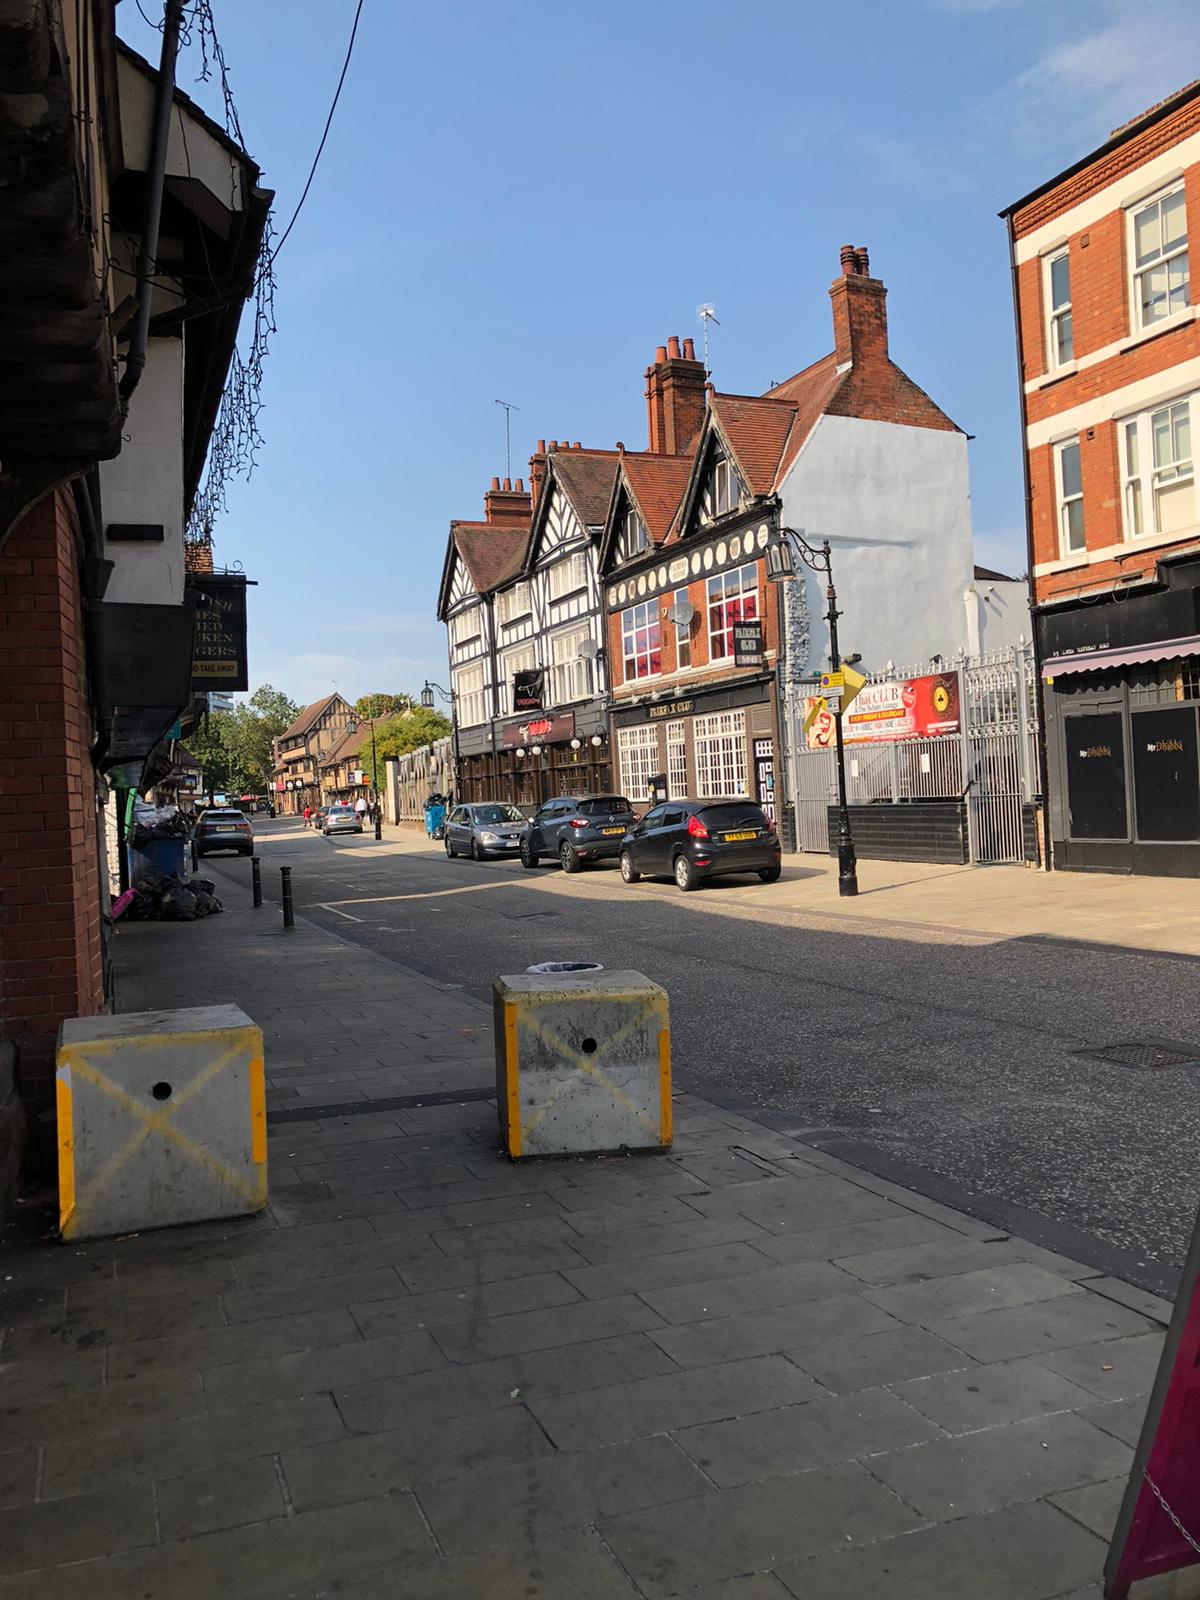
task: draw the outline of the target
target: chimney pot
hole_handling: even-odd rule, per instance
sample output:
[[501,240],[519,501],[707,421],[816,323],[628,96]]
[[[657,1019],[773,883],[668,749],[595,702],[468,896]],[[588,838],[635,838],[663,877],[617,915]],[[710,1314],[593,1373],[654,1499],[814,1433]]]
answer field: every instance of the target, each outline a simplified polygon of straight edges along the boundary
[[518,477],[515,482],[515,489],[517,493],[524,493],[524,482],[522,478]]
[[668,343],[668,357],[671,359],[679,359],[681,354],[680,349],[680,344],[678,336],[670,336]]
[[623,441],[617,440],[615,446],[617,452],[622,455],[625,453],[625,446]]
[[860,275],[866,276],[870,276],[870,268],[868,248],[864,246],[859,246],[856,250],[856,256]]
[[850,245],[843,245],[840,250],[840,259],[842,275],[848,277],[857,274],[858,268],[855,246]]
[[501,486],[499,476],[494,476],[491,481],[491,486],[490,484],[491,491],[499,491]]
[[667,349],[665,345],[656,346],[655,359],[655,364],[664,364],[667,359]]
[[692,337],[688,337],[683,340],[683,358],[689,360],[694,360],[695,356],[694,341]]
[[572,447],[575,450],[581,450],[582,446],[580,441],[575,441]]
[[544,439],[539,439],[537,442],[537,446],[536,453],[543,456],[546,452],[546,443]]

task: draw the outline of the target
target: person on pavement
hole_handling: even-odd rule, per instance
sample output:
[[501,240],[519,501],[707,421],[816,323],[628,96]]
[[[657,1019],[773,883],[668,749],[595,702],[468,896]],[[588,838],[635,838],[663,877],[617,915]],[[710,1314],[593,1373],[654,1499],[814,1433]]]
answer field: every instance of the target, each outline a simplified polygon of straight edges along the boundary
[[366,801],[361,794],[355,802],[355,809],[360,823],[365,823],[368,806]]
[[312,813],[311,806],[306,804],[303,813],[303,824],[305,828],[309,827]]

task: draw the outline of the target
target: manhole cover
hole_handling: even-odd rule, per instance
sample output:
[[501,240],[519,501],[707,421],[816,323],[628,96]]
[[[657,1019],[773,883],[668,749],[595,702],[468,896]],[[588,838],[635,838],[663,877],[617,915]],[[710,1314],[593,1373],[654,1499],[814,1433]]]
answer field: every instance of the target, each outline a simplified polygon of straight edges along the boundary
[[1141,1071],[1147,1071],[1183,1067],[1200,1067],[1200,1048],[1172,1041],[1156,1040],[1121,1041],[1105,1046],[1094,1047],[1074,1052],[1078,1056]]

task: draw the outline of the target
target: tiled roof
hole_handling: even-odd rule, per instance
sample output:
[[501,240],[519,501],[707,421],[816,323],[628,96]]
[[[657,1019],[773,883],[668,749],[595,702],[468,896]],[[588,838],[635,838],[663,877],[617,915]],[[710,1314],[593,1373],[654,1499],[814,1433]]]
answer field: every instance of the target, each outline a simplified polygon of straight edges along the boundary
[[980,565],[974,565],[974,576],[976,580],[1004,582],[1019,582],[1023,580]]
[[522,567],[529,538],[529,524],[511,527],[485,523],[458,521],[450,525],[455,546],[469,573],[476,590],[482,595],[513,579]]
[[553,451],[549,458],[555,474],[585,527],[603,526],[606,519],[620,455],[616,452],[571,451]]
[[755,495],[768,495],[774,490],[782,456],[797,415],[797,406],[785,400],[713,393],[709,408],[730,446],[751,493]]
[[359,723],[355,733],[345,732],[320,759],[319,764],[323,767],[335,765],[358,753],[370,739],[371,731],[371,720],[363,719]]
[[625,480],[652,544],[661,545],[667,536],[686,490],[692,468],[693,455],[667,456],[640,453],[625,455],[621,462]]
[[308,732],[324,713],[340,696],[335,692],[305,707],[290,727],[279,736],[280,741],[301,736]]

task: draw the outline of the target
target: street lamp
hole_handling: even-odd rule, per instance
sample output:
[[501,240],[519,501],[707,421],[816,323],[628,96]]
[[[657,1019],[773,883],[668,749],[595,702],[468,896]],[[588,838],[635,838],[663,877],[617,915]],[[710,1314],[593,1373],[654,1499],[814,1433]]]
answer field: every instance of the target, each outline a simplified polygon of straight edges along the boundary
[[461,784],[461,762],[459,748],[459,732],[454,693],[435,682],[427,679],[423,686],[420,697],[421,706],[427,710],[433,710],[435,703],[434,690],[451,706],[452,745],[454,765],[453,786],[457,794]]
[[[829,625],[831,671],[837,673],[842,665],[838,642],[836,592],[832,577],[830,543],[825,539],[819,547],[805,539],[801,531],[781,526],[769,541],[766,550],[767,578],[778,582],[794,576],[793,545],[800,558],[811,571],[825,577],[827,609],[825,619]],[[857,866],[848,813],[842,711],[842,696],[839,692],[834,713],[836,742],[836,762],[838,797],[838,827],[839,895],[844,898],[858,895]]]
[[[382,810],[379,800],[378,771],[376,745],[376,718],[370,719],[372,750],[372,774],[375,797],[374,814],[375,839],[380,842],[382,835]],[[357,719],[351,714],[347,724],[348,733],[352,736],[358,731]]]

